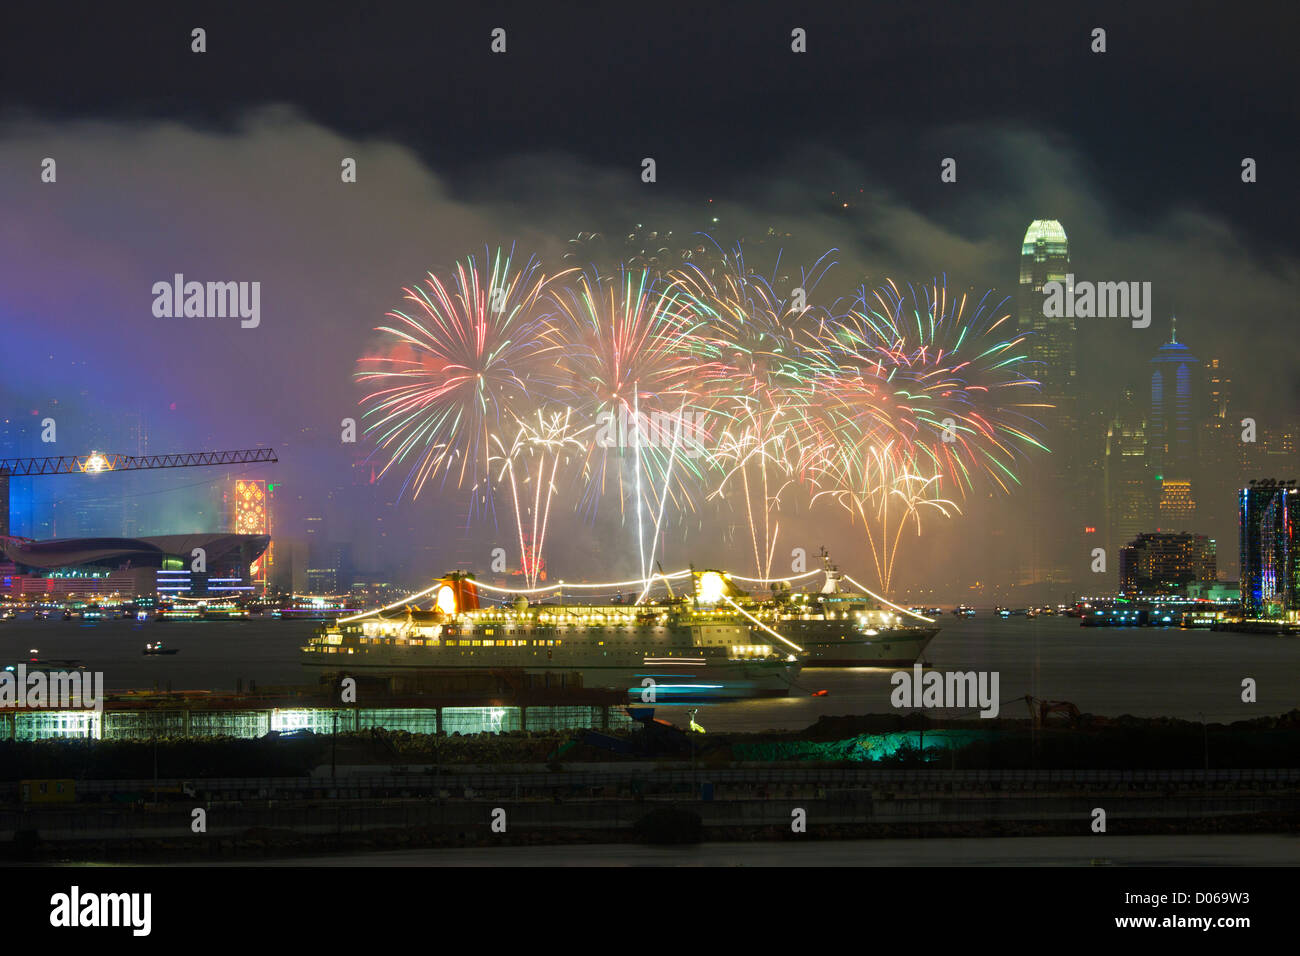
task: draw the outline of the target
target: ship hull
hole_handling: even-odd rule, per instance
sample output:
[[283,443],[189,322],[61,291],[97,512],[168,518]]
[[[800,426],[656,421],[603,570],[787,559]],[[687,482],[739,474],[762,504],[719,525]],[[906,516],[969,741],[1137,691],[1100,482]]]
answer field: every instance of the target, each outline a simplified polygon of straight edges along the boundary
[[798,662],[767,660],[737,660],[714,655],[700,657],[698,648],[674,648],[650,659],[612,651],[616,659],[605,663],[592,661],[588,655],[552,650],[548,653],[525,650],[489,655],[482,651],[386,644],[382,645],[341,645],[326,653],[318,646],[304,649],[301,659],[305,666],[341,673],[394,674],[420,670],[483,671],[510,668],[537,675],[555,675],[580,687],[625,690],[637,702],[666,704],[733,700],[789,696],[802,665]]
[[872,636],[849,633],[843,636],[820,638],[813,637],[795,638],[805,650],[801,663],[807,668],[838,667],[891,667],[910,666],[920,659],[925,649],[938,633],[939,629],[918,627],[886,630]]

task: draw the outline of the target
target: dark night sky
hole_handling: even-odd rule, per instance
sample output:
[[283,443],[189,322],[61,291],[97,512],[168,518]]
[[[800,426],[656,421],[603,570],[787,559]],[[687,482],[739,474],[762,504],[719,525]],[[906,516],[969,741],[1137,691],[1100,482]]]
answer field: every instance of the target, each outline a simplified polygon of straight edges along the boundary
[[[782,145],[819,143],[862,159],[923,210],[946,201],[935,188],[933,155],[917,134],[942,127],[966,127],[949,151],[978,143],[983,124],[1024,125],[1089,155],[1088,171],[1138,223],[1174,203],[1193,202],[1239,226],[1257,242],[1295,244],[1296,192],[1267,188],[1295,164],[1296,75],[1289,39],[1298,19],[1294,4],[1160,3],[1088,4],[1086,10],[1039,2],[822,4],[688,3],[566,12],[566,4],[372,5],[322,15],[316,7],[287,4],[131,5],[27,5],[9,12],[2,48],[6,112],[49,119],[165,119],[229,130],[253,107],[286,103],[343,136],[399,141],[455,183],[472,182],[477,167],[517,152],[564,151],[601,167],[633,163],[651,148],[674,192],[724,194],[738,171],[763,170]],[[1235,165],[1245,152],[1266,157],[1261,185],[1248,202],[1220,164]],[[197,24],[209,30],[209,53],[198,58],[188,51],[188,30]],[[489,54],[487,36],[496,25],[509,31],[508,56]],[[790,27],[809,30],[809,54],[789,54]],[[1092,55],[1087,38],[1093,26],[1107,27],[1109,51]],[[981,188],[1006,188],[998,175]],[[881,128],[893,133],[882,150]]]
[[[328,437],[356,399],[348,376],[374,325],[405,283],[486,243],[515,239],[546,256],[581,228],[619,229],[642,219],[693,229],[708,198],[724,243],[771,223],[793,234],[800,257],[835,245],[850,277],[949,275],[1012,293],[1019,239],[1032,218],[1060,218],[1081,277],[1154,281],[1157,319],[1144,338],[1112,328],[1093,343],[1091,374],[1102,391],[1131,383],[1178,311],[1180,339],[1237,365],[1242,403],[1295,419],[1298,222],[1294,4],[863,3],[610,4],[596,11],[560,4],[279,5],[24,5],[7,11],[0,43],[0,320],[6,327],[0,410],[74,409],[73,440],[93,431],[83,422],[132,410],[147,416],[157,451],[263,442],[299,451],[280,476],[303,490],[305,509],[348,476]],[[261,337],[224,329],[161,325],[148,314],[148,286],[180,270],[201,278],[258,278],[264,283]],[[359,158],[359,183],[346,194],[338,183],[339,156]],[[849,212],[831,213],[829,191],[861,191]],[[937,165],[945,155],[959,159],[958,184],[940,184]],[[656,157],[660,181],[650,188],[637,178],[642,156]],[[58,186],[38,182],[41,157],[59,159]],[[508,30],[508,54],[489,53],[489,30]],[[206,27],[209,53],[189,52],[191,27]],[[1259,160],[1259,183],[1240,182],[1242,156]],[[790,53],[790,28],[808,30],[808,54]],[[1107,28],[1108,53],[1089,52],[1092,27]],[[1261,339],[1277,343],[1261,358],[1252,351]],[[256,387],[230,388],[235,373]]]

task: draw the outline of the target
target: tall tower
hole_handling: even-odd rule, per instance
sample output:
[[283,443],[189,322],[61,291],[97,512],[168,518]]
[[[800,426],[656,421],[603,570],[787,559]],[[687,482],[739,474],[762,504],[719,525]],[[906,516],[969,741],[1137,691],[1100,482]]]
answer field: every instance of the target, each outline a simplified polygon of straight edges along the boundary
[[1193,503],[1189,514],[1186,502],[1194,497],[1190,483],[1196,463],[1195,395],[1193,381],[1204,376],[1200,363],[1187,346],[1176,340],[1176,317],[1171,320],[1171,340],[1160,347],[1151,361],[1151,427],[1150,454],[1155,480],[1166,483],[1178,482],[1173,489],[1160,488],[1162,514],[1166,509],[1166,503],[1177,499],[1178,518],[1190,521],[1195,515]]
[[1109,425],[1106,442],[1105,462],[1107,529],[1107,548],[1109,554],[1116,554],[1140,533],[1149,530],[1151,518],[1151,481],[1148,469],[1148,450],[1147,421],[1134,390],[1126,388],[1116,414]]
[[1204,369],[1205,401],[1207,417],[1221,420],[1226,419],[1231,395],[1231,381],[1221,360],[1217,358],[1211,358],[1205,364]]
[[[1073,317],[1045,317],[1043,285],[1056,281],[1065,286],[1070,269],[1068,238],[1061,224],[1054,220],[1034,220],[1026,231],[1021,250],[1018,306],[1020,331],[1034,333],[1028,343],[1030,359],[1041,364],[1031,373],[1041,381],[1043,399],[1056,407],[1048,416],[1054,426],[1068,428],[1075,418],[1073,405],[1076,370],[1076,326]],[[1067,296],[1073,289],[1066,287]]]
[[[1237,529],[1237,512],[1234,506],[1234,492],[1239,489],[1244,479],[1238,460],[1237,446],[1240,438],[1240,427],[1230,418],[1231,382],[1223,362],[1217,358],[1210,358],[1204,365],[1205,374],[1203,382],[1204,414],[1198,426],[1198,453],[1199,467],[1193,479],[1198,490],[1198,523],[1200,530],[1221,541],[1231,541]],[[1220,572],[1230,579],[1236,576],[1237,555],[1233,548],[1225,548],[1221,554]]]
[[1021,246],[1018,305],[1018,329],[1028,336],[1025,346],[1032,364],[1028,374],[1040,382],[1040,402],[1052,407],[1037,410],[1037,417],[1044,427],[1045,443],[1053,453],[1030,473],[1025,558],[1027,566],[1018,577],[1049,589],[1049,594],[1063,595],[1062,588],[1073,590],[1074,579],[1086,571],[1090,542],[1084,539],[1084,530],[1102,522],[1083,520],[1080,491],[1088,470],[1080,466],[1075,411],[1076,333],[1074,318],[1045,316],[1043,287],[1048,283],[1059,282],[1071,293],[1069,243],[1063,226],[1056,220],[1034,220],[1026,232]]

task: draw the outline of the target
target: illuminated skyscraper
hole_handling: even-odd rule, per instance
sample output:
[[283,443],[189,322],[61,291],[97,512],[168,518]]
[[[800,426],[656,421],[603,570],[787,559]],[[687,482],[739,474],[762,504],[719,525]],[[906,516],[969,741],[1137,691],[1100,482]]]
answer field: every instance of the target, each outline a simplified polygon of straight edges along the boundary
[[1206,414],[1209,418],[1221,420],[1227,418],[1231,392],[1231,381],[1219,358],[1211,358],[1205,364],[1205,398]]
[[1196,457],[1195,399],[1193,380],[1202,374],[1199,362],[1186,345],[1178,342],[1176,336],[1176,318],[1171,328],[1171,340],[1160,347],[1151,361],[1151,444],[1152,464],[1164,477],[1189,478]]
[[[1230,415],[1231,383],[1221,359],[1211,358],[1205,362],[1203,383],[1204,413],[1199,422],[1197,440],[1197,459],[1200,467],[1193,473],[1198,502],[1197,521],[1199,529],[1221,540],[1230,540],[1236,531],[1235,491],[1252,475],[1246,475],[1239,461],[1240,425]],[[1230,549],[1224,553],[1221,568],[1230,579],[1236,576],[1236,554]]]
[[1195,516],[1194,496],[1191,481],[1196,466],[1196,398],[1193,382],[1202,379],[1203,373],[1199,361],[1186,345],[1176,341],[1176,317],[1171,324],[1171,340],[1159,348],[1152,360],[1151,387],[1150,446],[1151,466],[1163,484],[1160,491],[1160,511],[1162,521],[1176,521],[1184,526],[1169,530],[1187,530]]
[[1196,518],[1196,502],[1192,496],[1191,484],[1190,480],[1165,478],[1162,483],[1160,499],[1158,505],[1159,528],[1164,531],[1174,531],[1188,528]]
[[1030,359],[1042,364],[1031,373],[1041,381],[1044,400],[1057,407],[1054,413],[1048,413],[1054,424],[1067,428],[1074,419],[1074,394],[1077,344],[1075,320],[1071,317],[1045,317],[1043,286],[1051,281],[1065,285],[1070,266],[1068,238],[1061,224],[1054,220],[1034,220],[1026,231],[1021,250],[1018,306],[1020,331],[1034,333],[1028,342]]
[[[1026,232],[1021,247],[1017,311],[1019,330],[1028,336],[1024,346],[1032,363],[1029,374],[1041,383],[1040,401],[1052,407],[1034,410],[1045,428],[1045,444],[1054,451],[1028,476],[1029,496],[1027,519],[1030,529],[1025,541],[1023,579],[1053,588],[1071,588],[1076,575],[1087,573],[1086,555],[1091,550],[1084,538],[1084,528],[1102,524],[1101,515],[1085,517],[1084,482],[1088,476],[1082,462],[1091,457],[1078,440],[1075,411],[1076,329],[1073,317],[1045,317],[1043,287],[1050,282],[1066,284],[1070,266],[1068,239],[1062,225],[1054,220],[1034,220]],[[1098,447],[1095,457],[1103,457]]]
[[1107,550],[1112,553],[1151,526],[1151,486],[1152,478],[1147,459],[1147,421],[1134,390],[1126,389],[1118,410],[1107,430],[1105,457],[1105,486],[1108,527]]
[[1272,479],[1253,481],[1239,492],[1240,518],[1240,587],[1244,613],[1247,618],[1286,618],[1300,621],[1300,492],[1295,481],[1278,482]]

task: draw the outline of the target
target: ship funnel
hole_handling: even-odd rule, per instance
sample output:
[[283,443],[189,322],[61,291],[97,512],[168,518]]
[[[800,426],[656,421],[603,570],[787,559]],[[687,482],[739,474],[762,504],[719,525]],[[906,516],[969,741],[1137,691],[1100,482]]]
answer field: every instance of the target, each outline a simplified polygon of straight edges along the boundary
[[701,572],[693,572],[695,596],[698,604],[713,605],[721,602],[726,598],[742,597],[745,593],[734,585],[728,576],[723,572],[712,570],[708,570]]
[[480,606],[477,587],[471,576],[455,573],[443,579],[436,593],[436,607],[449,617],[467,611],[478,610]]

